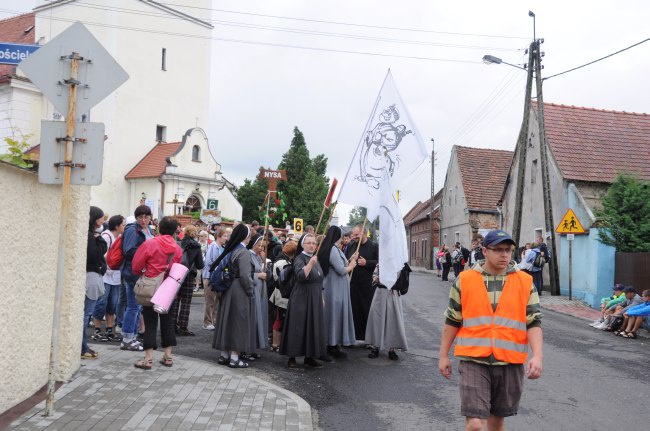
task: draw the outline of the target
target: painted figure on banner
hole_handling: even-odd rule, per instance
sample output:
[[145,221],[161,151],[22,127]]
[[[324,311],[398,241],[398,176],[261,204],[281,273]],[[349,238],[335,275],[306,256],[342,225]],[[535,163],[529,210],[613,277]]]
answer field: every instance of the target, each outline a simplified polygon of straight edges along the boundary
[[400,118],[400,114],[395,104],[391,104],[378,115],[379,120],[371,130],[367,131],[364,141],[364,148],[361,155],[360,162],[360,175],[354,178],[359,181],[366,182],[368,186],[374,189],[379,189],[380,184],[384,167],[388,166],[389,175],[393,176],[396,166],[400,161],[400,154],[395,152],[406,135],[412,133],[404,124],[396,124]]

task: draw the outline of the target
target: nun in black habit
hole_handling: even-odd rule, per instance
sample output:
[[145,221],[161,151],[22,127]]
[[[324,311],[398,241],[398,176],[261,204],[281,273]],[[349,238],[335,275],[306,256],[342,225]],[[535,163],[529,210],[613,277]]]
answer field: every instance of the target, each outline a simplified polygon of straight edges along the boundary
[[289,299],[280,348],[280,354],[290,356],[287,364],[288,368],[297,368],[296,356],[305,356],[304,366],[321,369],[322,364],[314,358],[326,357],[326,341],[323,306],[323,272],[315,253],[317,245],[315,236],[311,234],[305,234],[301,239],[293,264],[294,278],[294,285]]
[[234,230],[223,252],[211,266],[210,270],[214,271],[219,264],[226,256],[231,255],[231,267],[234,278],[231,287],[223,293],[219,305],[212,347],[221,352],[217,362],[221,365],[227,365],[232,368],[247,368],[249,364],[240,358],[240,352],[252,352],[255,347],[251,334],[255,332],[254,321],[251,317],[255,313],[252,307],[254,293],[253,289],[254,284],[252,274],[251,253],[246,247],[250,237],[250,228],[243,224],[239,224]]

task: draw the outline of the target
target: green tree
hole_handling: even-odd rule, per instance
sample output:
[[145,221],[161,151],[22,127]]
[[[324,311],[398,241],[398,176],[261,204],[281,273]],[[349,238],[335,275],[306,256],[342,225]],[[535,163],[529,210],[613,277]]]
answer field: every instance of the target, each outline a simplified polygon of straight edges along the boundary
[[[278,181],[278,194],[270,201],[270,207],[277,209],[272,212],[270,223],[276,226],[284,226],[287,219],[292,222],[295,217],[302,218],[305,225],[311,224],[315,226],[318,222],[329,187],[329,180],[325,175],[327,167],[327,159],[322,153],[311,159],[303,134],[296,126],[289,149],[283,155],[280,163],[277,169],[286,169],[287,181]],[[243,208],[243,219],[248,222],[256,219],[264,224],[263,216],[266,210],[263,206],[267,190],[267,181],[257,179],[253,180],[245,179],[244,184],[238,189],[237,197]],[[321,232],[330,212],[326,212],[322,220]]]
[[599,231],[599,240],[603,243],[615,247],[618,252],[650,252],[650,182],[638,179],[632,176],[620,173],[601,200],[602,208],[596,211],[596,216],[601,227],[606,228]]
[[244,221],[249,222],[255,220],[259,220],[259,208],[262,204],[265,198],[267,191],[267,180],[262,181],[256,178],[254,181],[247,179],[244,180],[244,184],[237,189],[237,199],[241,204],[243,208],[243,212],[242,216]]
[[365,207],[360,207],[358,206],[353,208],[349,214],[349,218],[348,223],[349,226],[354,226],[358,224],[363,224],[364,221],[367,214],[367,211]]
[[[323,204],[329,189],[329,180],[325,175],[327,167],[327,159],[322,153],[311,159],[303,134],[298,127],[294,127],[294,135],[288,151],[284,153],[278,169],[285,169],[287,173],[287,181],[279,183],[278,187],[284,194],[290,221],[295,217],[303,218],[305,226],[309,224],[316,226],[323,208]],[[324,215],[320,231],[329,216],[329,210]]]

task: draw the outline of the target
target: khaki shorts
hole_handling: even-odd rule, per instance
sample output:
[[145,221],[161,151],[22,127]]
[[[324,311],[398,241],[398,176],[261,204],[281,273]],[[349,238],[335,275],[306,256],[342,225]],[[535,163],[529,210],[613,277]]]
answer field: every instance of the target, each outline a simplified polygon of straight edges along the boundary
[[501,417],[516,416],[523,388],[524,368],[523,364],[496,365],[492,366],[464,360],[459,362],[460,383],[461,415],[473,418],[487,419],[491,415]]

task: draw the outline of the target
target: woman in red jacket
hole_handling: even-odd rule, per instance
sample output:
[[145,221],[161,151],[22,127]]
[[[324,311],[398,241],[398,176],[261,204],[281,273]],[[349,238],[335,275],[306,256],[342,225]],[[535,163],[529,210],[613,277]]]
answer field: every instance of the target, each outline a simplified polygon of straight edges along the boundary
[[[176,231],[178,224],[176,220],[168,216],[162,218],[159,224],[159,236],[143,243],[136,252],[132,262],[132,271],[134,275],[144,273],[148,277],[156,277],[174,263],[180,263],[183,252],[172,236]],[[171,314],[159,314],[154,311],[152,306],[143,306],[142,313],[144,319],[145,329],[143,344],[145,355],[144,359],[137,361],[133,366],[150,371],[153,361],[153,351],[157,348],[156,341],[156,331],[158,323],[158,318],[160,318],[161,343],[164,353],[161,364],[168,367],[173,366],[172,353],[172,347],[176,345],[176,341],[173,320]],[[171,260],[168,259],[171,254]]]

